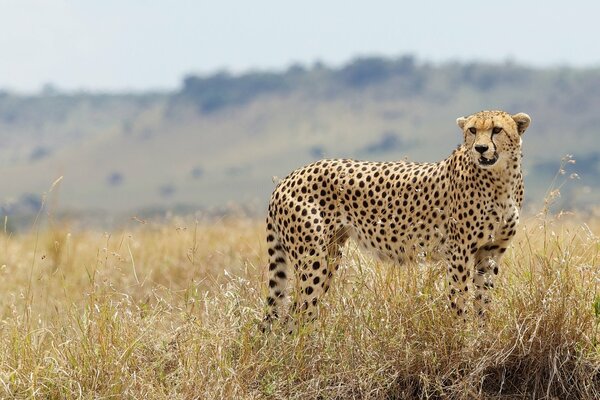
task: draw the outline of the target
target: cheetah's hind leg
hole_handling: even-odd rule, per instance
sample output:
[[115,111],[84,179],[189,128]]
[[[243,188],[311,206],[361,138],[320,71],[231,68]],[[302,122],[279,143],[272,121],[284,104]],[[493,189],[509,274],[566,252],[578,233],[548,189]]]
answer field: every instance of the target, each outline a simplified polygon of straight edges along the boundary
[[298,278],[297,281],[294,301],[289,314],[291,318],[288,323],[288,329],[291,333],[297,330],[298,326],[306,322],[313,322],[318,316],[319,308],[318,310],[319,302],[330,287],[333,276],[339,267],[342,254],[342,248],[349,236],[347,228],[342,228],[337,231],[326,241],[327,245],[323,246],[313,244],[308,246],[308,255],[300,262],[294,263]]

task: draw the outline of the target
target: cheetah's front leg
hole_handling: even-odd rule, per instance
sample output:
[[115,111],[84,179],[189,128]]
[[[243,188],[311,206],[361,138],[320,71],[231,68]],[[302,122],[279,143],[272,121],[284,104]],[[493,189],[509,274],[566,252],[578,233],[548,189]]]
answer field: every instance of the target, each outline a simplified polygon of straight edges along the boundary
[[480,248],[475,255],[475,272],[473,277],[473,281],[475,288],[475,298],[474,302],[475,312],[480,316],[484,316],[489,306],[490,301],[489,290],[494,288],[494,277],[498,274],[500,261],[509,244],[506,240],[501,242],[488,244]]
[[448,267],[447,277],[449,289],[449,298],[452,309],[456,310],[457,316],[464,316],[466,310],[465,308],[466,298],[468,290],[467,280],[470,275],[470,271],[467,267],[468,263],[468,258],[460,255],[460,252],[459,255],[455,254],[452,257],[449,268]]

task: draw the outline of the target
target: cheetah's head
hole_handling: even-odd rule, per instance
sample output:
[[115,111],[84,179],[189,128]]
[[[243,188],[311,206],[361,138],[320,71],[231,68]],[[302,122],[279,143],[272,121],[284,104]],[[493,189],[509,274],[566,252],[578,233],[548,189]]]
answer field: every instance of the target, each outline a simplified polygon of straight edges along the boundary
[[520,155],[522,141],[521,137],[529,125],[531,120],[527,114],[521,113],[511,115],[502,111],[481,111],[470,116],[457,118],[457,125],[463,130],[465,145],[475,164],[484,169],[495,168],[502,168],[508,160],[514,159]]

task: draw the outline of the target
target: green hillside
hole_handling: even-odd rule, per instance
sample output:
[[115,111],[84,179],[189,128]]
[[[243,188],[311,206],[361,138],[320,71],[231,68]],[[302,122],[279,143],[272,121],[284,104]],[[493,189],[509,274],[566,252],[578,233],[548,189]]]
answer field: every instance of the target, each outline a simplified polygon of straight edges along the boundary
[[0,91],[0,202],[2,213],[15,217],[37,211],[41,195],[58,176],[64,176],[55,201],[59,209],[107,218],[171,209],[187,212],[213,212],[239,206],[261,214],[273,185],[273,176],[282,177],[298,166],[323,157],[352,157],[361,159],[434,161],[448,155],[462,139],[454,122],[457,117],[484,109],[504,109],[510,112],[528,112],[534,121],[524,138],[525,165],[528,209],[539,207],[564,155],[571,153],[576,160],[559,180],[568,179],[574,171],[579,177],[563,187],[560,207],[593,207],[600,201],[600,69],[534,69],[512,64],[428,64],[407,56],[396,59],[360,58],[338,69],[318,64],[309,67],[295,66],[281,72],[250,72],[240,75],[220,73],[209,76],[186,76],[179,90],[169,93],[112,94],[44,92],[32,97]]

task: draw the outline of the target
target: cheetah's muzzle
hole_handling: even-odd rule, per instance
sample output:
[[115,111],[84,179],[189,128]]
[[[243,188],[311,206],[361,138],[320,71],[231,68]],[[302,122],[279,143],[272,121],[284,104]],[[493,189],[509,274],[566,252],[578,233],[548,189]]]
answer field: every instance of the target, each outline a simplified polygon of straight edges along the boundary
[[496,153],[493,158],[489,159],[485,157],[484,156],[480,157],[478,161],[480,165],[485,166],[490,166],[494,165],[497,161],[498,160],[498,156]]

